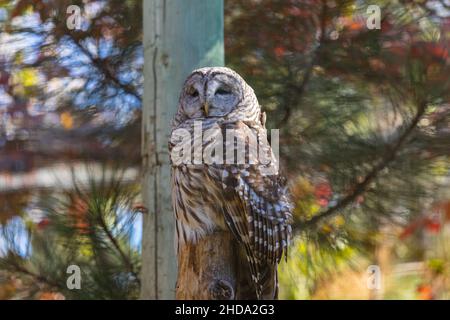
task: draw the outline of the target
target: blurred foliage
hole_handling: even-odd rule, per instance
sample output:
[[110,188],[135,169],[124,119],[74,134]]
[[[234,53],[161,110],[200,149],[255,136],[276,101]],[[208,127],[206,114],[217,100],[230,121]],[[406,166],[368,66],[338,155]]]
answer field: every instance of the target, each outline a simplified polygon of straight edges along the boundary
[[[27,151],[27,158],[34,161],[25,166],[23,170],[60,161],[119,159],[126,155],[129,162],[137,164],[140,160],[139,150],[140,132],[140,111],[143,79],[142,24],[142,1],[80,1],[16,0],[0,2],[0,44],[1,48],[0,57],[0,149],[6,160],[15,161]],[[66,12],[69,5],[78,5],[81,11],[81,29],[69,30],[65,22],[70,15]],[[22,154],[14,154],[5,147],[9,145],[20,150]],[[0,160],[0,171],[4,169]],[[129,144],[130,139],[137,144]]]
[[[450,34],[449,8],[445,1],[267,0],[225,0],[225,39],[227,64],[238,71],[254,89],[264,110],[268,113],[268,126],[281,129],[281,156],[295,201],[296,237],[288,262],[280,267],[281,295],[285,298],[317,298],[337,278],[351,274],[354,280],[367,264],[383,264],[378,252],[388,243],[396,262],[424,261],[426,281],[419,282],[416,275],[396,278],[391,283],[410,289],[417,285],[417,293],[406,295],[393,286],[386,288],[386,297],[440,298],[446,295],[438,284],[447,281],[449,258],[438,239],[445,237],[445,226],[450,219],[448,202],[450,134],[449,42]],[[142,23],[142,1],[98,0],[73,1],[63,0],[0,0],[0,172],[9,175],[32,173],[39,168],[57,163],[102,162],[114,159],[122,162],[116,173],[140,163],[140,127],[143,84]],[[0,298],[33,297],[39,299],[81,298],[137,298],[139,263],[139,248],[130,247],[130,227],[136,216],[132,205],[138,187],[133,183],[122,185],[118,176],[98,181],[96,172],[87,187],[77,183],[70,190],[2,190],[0,194],[0,221],[6,242],[0,245],[8,254],[0,256]],[[83,291],[72,291],[64,288],[67,264],[79,264],[83,271]],[[74,4],[83,10],[81,30],[67,30],[67,6]],[[366,26],[368,5],[379,5],[381,9],[381,30],[369,30]],[[44,215],[31,219],[37,207]]]
[[[123,171],[105,167],[101,170],[87,169],[90,173],[88,183],[80,183],[73,174],[74,189],[56,193],[43,193],[31,213],[21,218],[15,218],[1,228],[2,240],[0,247],[0,270],[8,272],[23,280],[21,286],[26,288],[19,293],[21,298],[53,299],[48,293],[57,294],[57,298],[84,299],[124,299],[137,298],[139,293],[140,247],[133,238],[136,231],[136,223],[140,223],[135,203],[139,192],[138,184],[123,178]],[[81,289],[69,289],[66,282],[70,275],[66,271],[70,265],[77,265],[81,271]]]
[[[280,148],[282,160],[286,166],[295,203],[297,245],[291,252],[288,265],[281,267],[282,294],[287,298],[311,298],[318,286],[330,273],[336,276],[335,267],[345,262],[352,266],[355,259],[365,261],[361,266],[380,263],[375,253],[387,229],[401,242],[398,236],[416,220],[430,220],[434,205],[448,199],[450,135],[450,83],[449,70],[450,10],[444,1],[404,1],[239,0],[226,2],[225,25],[227,63],[244,77],[254,89],[264,110],[268,113],[268,126],[281,130]],[[378,5],[381,10],[381,29],[370,30],[366,25],[368,5]],[[417,239],[424,230],[433,230],[433,222],[424,222],[418,229]],[[411,245],[410,250],[420,251],[423,258],[426,247]]]
[[[142,1],[123,1],[13,0],[0,2],[0,172],[2,180],[0,187],[0,228],[3,234],[0,238],[0,298],[75,299],[118,299],[137,298],[139,289],[140,247],[136,233],[140,227],[133,204],[139,191],[139,184],[122,176],[129,169],[135,170],[140,162],[140,112],[143,82],[142,21]],[[81,163],[95,167],[87,173],[87,186],[84,173],[74,171],[71,177],[57,177],[63,180],[75,180],[48,187],[46,180],[55,172],[66,174],[70,167],[79,168]],[[68,290],[66,284],[68,265],[76,264],[82,269],[82,290]],[[69,30],[66,24],[68,5],[78,5],[81,10],[81,30]],[[98,170],[98,164],[103,164],[106,170]],[[113,167],[109,165],[111,161],[120,164]]]

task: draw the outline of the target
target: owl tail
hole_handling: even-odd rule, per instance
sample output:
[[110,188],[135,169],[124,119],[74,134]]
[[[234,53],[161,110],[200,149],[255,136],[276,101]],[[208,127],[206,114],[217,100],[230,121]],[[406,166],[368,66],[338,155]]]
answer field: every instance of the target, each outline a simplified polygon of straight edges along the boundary
[[277,265],[269,265],[265,267],[261,272],[261,276],[259,281],[260,291],[257,290],[260,300],[274,300],[278,298],[278,282]]
[[[249,264],[243,249],[237,260],[237,281],[238,284],[236,298],[246,300],[274,300],[278,298],[278,285],[277,264],[266,264],[257,266],[257,270]],[[259,270],[259,277],[256,276]]]

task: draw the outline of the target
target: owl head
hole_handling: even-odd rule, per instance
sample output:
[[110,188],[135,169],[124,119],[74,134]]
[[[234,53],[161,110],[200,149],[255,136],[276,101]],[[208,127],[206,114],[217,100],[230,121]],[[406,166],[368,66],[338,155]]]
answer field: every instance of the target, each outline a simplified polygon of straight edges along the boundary
[[253,90],[236,72],[228,68],[222,67],[208,67],[195,70],[188,76],[183,86],[179,101],[178,110],[173,125],[175,127],[188,120],[203,120],[207,119],[230,122],[241,121],[259,121],[261,109]]

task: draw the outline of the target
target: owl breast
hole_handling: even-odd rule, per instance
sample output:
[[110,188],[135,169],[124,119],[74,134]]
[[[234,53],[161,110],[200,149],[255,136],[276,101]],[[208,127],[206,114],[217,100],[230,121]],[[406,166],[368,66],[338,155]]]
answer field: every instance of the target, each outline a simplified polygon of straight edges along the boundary
[[204,165],[182,165],[172,168],[172,181],[174,188],[173,204],[176,217],[176,232],[180,245],[189,242],[194,242],[208,234],[217,230],[225,230],[226,226],[223,216],[221,204],[223,200],[222,190],[218,189],[217,184],[210,182],[211,178],[207,172]]

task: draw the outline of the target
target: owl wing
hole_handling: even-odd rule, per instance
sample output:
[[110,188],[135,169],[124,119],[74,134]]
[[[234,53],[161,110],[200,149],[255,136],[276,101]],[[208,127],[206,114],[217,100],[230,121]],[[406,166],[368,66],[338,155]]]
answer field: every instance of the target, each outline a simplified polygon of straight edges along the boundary
[[240,165],[227,164],[210,168],[214,173],[216,183],[221,183],[225,200],[225,205],[223,212],[226,223],[239,242],[243,244],[250,264],[253,279],[257,286],[257,291],[263,291],[264,278],[268,276],[273,268],[280,260],[283,254],[287,255],[287,251],[291,235],[292,207],[286,186],[278,173],[276,161],[271,148],[267,140],[264,128],[256,129],[241,123],[235,127],[235,142],[225,141],[229,148],[231,142],[235,148],[239,140],[245,141],[251,132],[261,136],[259,143],[259,152],[266,152],[270,157],[270,162],[264,165],[250,160],[256,155],[246,154],[246,164]]
[[291,236],[292,208],[286,188],[281,180],[279,176],[264,176],[260,171],[257,165],[245,167],[224,168],[222,175],[222,182],[226,197],[228,211],[231,216],[225,215],[225,219],[228,225],[237,236],[238,240],[250,242],[253,252],[256,253],[259,260],[264,260],[268,262],[279,262],[280,258],[287,247]]

